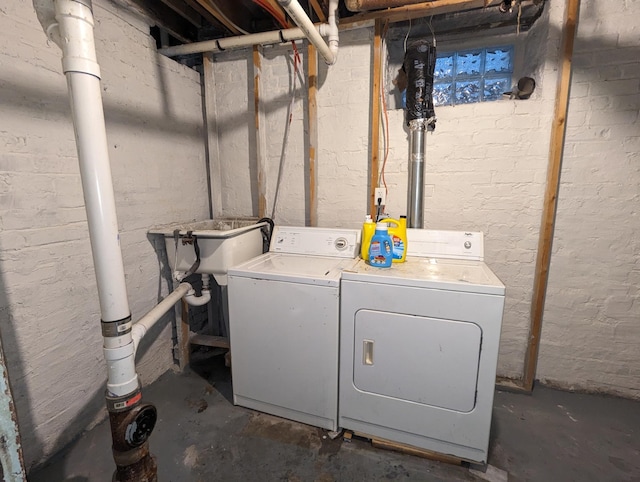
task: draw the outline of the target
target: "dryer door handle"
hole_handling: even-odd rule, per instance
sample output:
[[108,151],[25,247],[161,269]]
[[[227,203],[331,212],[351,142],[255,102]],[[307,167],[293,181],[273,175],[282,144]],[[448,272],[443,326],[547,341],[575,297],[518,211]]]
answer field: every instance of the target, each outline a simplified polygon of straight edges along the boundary
[[374,365],[373,358],[373,353],[374,341],[365,339],[363,342],[363,365]]

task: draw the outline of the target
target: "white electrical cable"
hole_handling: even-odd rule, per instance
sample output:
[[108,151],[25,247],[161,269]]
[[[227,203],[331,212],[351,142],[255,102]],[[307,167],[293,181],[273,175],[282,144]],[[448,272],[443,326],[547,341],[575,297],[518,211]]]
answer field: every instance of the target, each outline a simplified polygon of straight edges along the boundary
[[412,26],[412,21],[413,20],[409,19],[409,27],[406,35],[404,41],[404,51],[406,54],[407,42]]

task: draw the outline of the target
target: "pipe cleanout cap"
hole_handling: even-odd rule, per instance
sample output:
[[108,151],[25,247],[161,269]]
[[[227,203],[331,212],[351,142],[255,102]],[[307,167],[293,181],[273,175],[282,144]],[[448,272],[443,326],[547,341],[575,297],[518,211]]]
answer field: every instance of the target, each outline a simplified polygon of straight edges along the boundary
[[426,121],[430,130],[435,129],[435,112],[433,104],[433,86],[436,57],[436,49],[429,40],[421,39],[408,44],[402,68],[407,77],[406,106],[406,122],[409,126],[411,121],[422,119]]

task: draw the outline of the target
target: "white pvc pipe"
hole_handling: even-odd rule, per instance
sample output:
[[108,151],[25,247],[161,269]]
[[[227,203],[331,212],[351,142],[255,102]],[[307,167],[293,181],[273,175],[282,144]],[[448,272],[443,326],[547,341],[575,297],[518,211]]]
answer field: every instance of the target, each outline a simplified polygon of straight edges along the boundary
[[134,352],[136,351],[139,345],[140,341],[145,335],[155,324],[158,321],[188,292],[193,289],[189,283],[183,282],[172,292],[138,321],[138,322],[134,324],[131,333],[135,347]]
[[[254,45],[262,45],[275,44],[307,38],[313,43],[328,64],[334,64],[337,58],[339,33],[337,19],[338,0],[330,0],[328,20],[327,24],[314,25],[299,4],[295,2],[298,7],[292,6],[292,12],[285,8],[299,26],[298,21],[304,24],[304,28],[293,28],[218,39],[192,43],[159,49],[159,53],[168,56],[186,55],[207,52],[218,52],[250,47]],[[328,47],[321,36],[327,36],[329,41]],[[293,6],[293,1],[289,1]]]
[[104,321],[120,320],[130,315],[126,287],[109,159],[100,84],[100,71],[96,58],[93,34],[93,17],[90,9],[81,3],[70,0],[55,0],[56,16],[62,38],[63,60],[63,70],[67,78],[81,175],[102,317]]
[[336,56],[329,46],[324,40],[307,14],[297,0],[278,0],[278,2],[301,30],[303,31],[308,39],[316,48],[318,52],[324,59],[327,64],[331,65],[336,62]]
[[192,288],[185,296],[185,301],[191,306],[201,306],[205,305],[209,302],[211,298],[211,294],[210,290],[206,289],[202,289],[201,296],[196,296],[196,292]]
[[47,26],[45,30],[52,40],[58,43],[63,53],[62,64],[67,80],[84,196],[102,320],[106,323],[114,323],[124,335],[104,337],[104,351],[108,372],[107,389],[113,396],[125,396],[137,390],[139,382],[135,369],[134,347],[129,327],[130,310],[128,302],[109,159],[100,84],[100,70],[97,62],[93,32],[93,17],[89,2],[85,0],[54,0],[55,22]]
[[172,56],[192,54],[206,52],[212,52],[230,50],[249,47],[255,45],[274,44],[304,39],[306,34],[299,28],[290,28],[281,30],[231,37],[192,43],[159,49],[158,52],[167,56]]

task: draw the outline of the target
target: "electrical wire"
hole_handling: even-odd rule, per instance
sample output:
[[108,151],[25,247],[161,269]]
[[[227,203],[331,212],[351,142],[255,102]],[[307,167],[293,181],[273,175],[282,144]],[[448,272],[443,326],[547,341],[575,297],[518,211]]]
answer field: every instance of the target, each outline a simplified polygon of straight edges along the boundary
[[412,26],[412,21],[413,20],[409,19],[409,27],[406,35],[404,41],[404,51],[406,54],[407,42]]
[[293,115],[293,110],[295,105],[296,93],[296,82],[300,59],[297,49],[293,56],[293,69],[291,73],[292,93],[291,99],[289,105],[287,122],[285,126],[285,130],[279,165],[273,204],[270,218],[275,219],[278,197],[282,180],[290,131]]
[[428,24],[432,37],[433,47],[436,47],[436,37],[432,26],[432,22],[433,16],[430,16],[429,19]]
[[[383,185],[385,189],[385,197],[388,197],[388,188],[385,177],[385,169],[389,154],[389,124],[385,90],[385,77],[384,72],[386,72],[386,67],[382,65],[381,71],[383,72],[382,78],[380,84],[380,91],[379,93],[383,109],[382,110],[384,156],[382,165],[378,179],[378,186]],[[381,34],[381,55],[385,51],[384,47],[386,43],[386,36],[388,29],[388,21],[386,21]],[[384,64],[384,55],[381,63]]]

